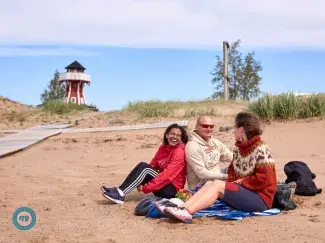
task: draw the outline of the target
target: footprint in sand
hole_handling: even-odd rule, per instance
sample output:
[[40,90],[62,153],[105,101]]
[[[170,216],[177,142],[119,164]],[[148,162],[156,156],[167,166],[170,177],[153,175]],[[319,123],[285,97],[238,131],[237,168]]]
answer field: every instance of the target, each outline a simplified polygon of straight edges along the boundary
[[310,215],[309,217],[309,221],[314,222],[312,223],[316,223],[320,222],[319,215]]

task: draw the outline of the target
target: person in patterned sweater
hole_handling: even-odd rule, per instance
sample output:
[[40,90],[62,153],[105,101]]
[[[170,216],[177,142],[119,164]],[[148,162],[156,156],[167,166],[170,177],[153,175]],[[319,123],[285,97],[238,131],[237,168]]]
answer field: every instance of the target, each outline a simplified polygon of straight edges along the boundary
[[276,175],[275,164],[268,147],[261,139],[262,131],[260,127],[260,122],[257,116],[252,113],[246,112],[241,112],[236,115],[234,133],[236,141],[233,160],[229,166],[228,171],[228,177],[227,181],[216,180],[206,182],[203,187],[180,207],[173,206],[165,207],[158,202],[156,204],[159,210],[163,212],[167,217],[175,219],[185,223],[192,223],[192,215],[198,211],[209,207],[219,199],[236,209],[248,212],[260,212],[271,208],[277,188],[277,179]]

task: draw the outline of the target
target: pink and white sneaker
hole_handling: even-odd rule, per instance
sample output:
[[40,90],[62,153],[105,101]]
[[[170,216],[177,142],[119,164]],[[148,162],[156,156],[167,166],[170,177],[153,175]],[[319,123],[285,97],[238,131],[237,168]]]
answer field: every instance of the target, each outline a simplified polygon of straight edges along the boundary
[[169,201],[168,199],[162,199],[161,201],[155,202],[156,207],[161,214],[164,215],[164,211],[166,207],[177,207],[178,205]]
[[179,220],[180,221],[187,224],[191,224],[192,222],[192,215],[188,213],[188,212],[185,208],[173,207],[166,207],[164,210],[164,212],[165,216],[171,219]]

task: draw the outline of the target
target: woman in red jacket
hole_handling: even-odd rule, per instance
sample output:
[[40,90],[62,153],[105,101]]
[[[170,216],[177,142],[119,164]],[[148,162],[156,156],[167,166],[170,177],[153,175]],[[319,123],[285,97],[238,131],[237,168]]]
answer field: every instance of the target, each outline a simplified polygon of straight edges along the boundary
[[277,187],[277,181],[276,177],[275,164],[268,147],[261,139],[262,132],[260,128],[260,123],[258,119],[253,113],[242,112],[237,114],[235,121],[235,126],[234,133],[236,141],[236,147],[233,154],[233,160],[228,169],[228,179],[226,182],[218,180],[205,182],[205,185],[180,207],[166,207],[158,202],[156,204],[159,210],[164,213],[167,217],[179,220],[185,223],[191,223],[193,214],[198,211],[209,207],[218,199],[220,199],[234,208],[248,212],[260,212],[271,208],[274,197]]
[[153,192],[154,195],[164,198],[174,198],[178,190],[183,189],[186,181],[186,175],[185,154],[184,149],[188,139],[185,129],[177,124],[171,124],[164,133],[163,143],[159,148],[154,157],[149,164],[141,162],[134,168],[119,187],[108,188],[104,186],[101,187],[102,195],[106,198],[118,204],[124,204],[125,196],[136,188],[146,194]]

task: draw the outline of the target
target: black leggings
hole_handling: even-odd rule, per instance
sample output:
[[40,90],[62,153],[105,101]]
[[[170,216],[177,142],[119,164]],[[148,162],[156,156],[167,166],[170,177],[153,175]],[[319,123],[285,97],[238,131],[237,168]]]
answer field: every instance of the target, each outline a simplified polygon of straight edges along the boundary
[[[140,162],[130,173],[125,180],[119,187],[123,192],[124,194],[128,194],[129,193],[140,185],[143,184],[147,183],[152,180],[152,179],[158,175],[158,172],[148,164],[144,162]],[[157,191],[153,192],[154,195],[164,198],[172,198],[176,196],[177,191],[173,185],[172,184],[168,184],[168,185]]]

